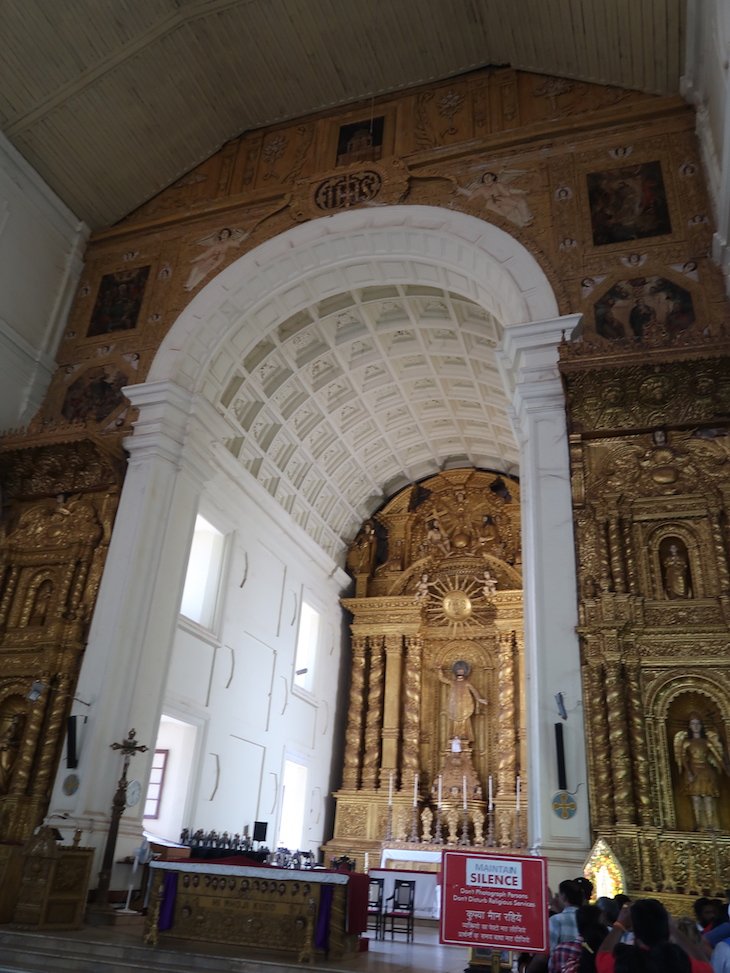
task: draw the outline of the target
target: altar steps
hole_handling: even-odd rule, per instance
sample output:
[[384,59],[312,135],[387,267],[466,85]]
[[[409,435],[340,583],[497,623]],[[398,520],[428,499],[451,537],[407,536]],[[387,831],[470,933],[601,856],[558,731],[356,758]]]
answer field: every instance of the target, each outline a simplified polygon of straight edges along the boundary
[[[261,973],[292,973],[303,968],[299,964],[242,957],[238,950],[221,945],[220,953],[187,951],[195,947],[191,944],[181,944],[180,949],[154,948],[140,944],[137,936],[134,941],[126,941],[117,934],[112,941],[104,941],[99,935],[74,933],[59,935],[20,931],[0,927],[0,973]],[[310,971],[317,968],[315,964],[306,968]]]

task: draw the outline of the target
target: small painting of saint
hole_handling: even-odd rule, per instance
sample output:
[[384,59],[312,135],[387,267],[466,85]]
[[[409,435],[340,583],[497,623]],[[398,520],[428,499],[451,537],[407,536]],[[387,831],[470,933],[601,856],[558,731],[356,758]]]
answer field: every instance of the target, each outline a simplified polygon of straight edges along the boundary
[[375,161],[381,158],[383,145],[384,116],[378,117],[344,125],[339,128],[336,164],[341,165],[358,162]]
[[131,270],[118,272],[104,275],[101,280],[88,331],[87,337],[132,329],[136,326],[150,268],[146,266]]
[[660,163],[657,161],[587,174],[587,180],[593,239],[594,246],[619,243],[672,233],[666,195]]
[[692,296],[689,291],[664,277],[652,276],[634,278],[618,281],[594,303],[594,319],[596,333],[602,337],[611,340],[626,338],[641,341],[658,334],[671,338],[689,329],[696,322]]

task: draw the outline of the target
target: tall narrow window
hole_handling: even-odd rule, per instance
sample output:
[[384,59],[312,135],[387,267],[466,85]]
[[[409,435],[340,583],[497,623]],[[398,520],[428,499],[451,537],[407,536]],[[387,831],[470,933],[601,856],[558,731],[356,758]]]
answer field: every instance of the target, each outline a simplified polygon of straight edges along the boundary
[[147,819],[155,819],[159,817],[165,778],[165,774],[169,753],[168,749],[155,749],[153,757],[151,771],[143,817]]
[[225,539],[224,535],[204,518],[198,514],[196,521],[187,570],[180,612],[188,618],[206,628],[211,628],[214,623],[217,598],[219,587]]
[[320,627],[320,614],[307,600],[302,600],[296,649],[294,683],[297,686],[309,692],[313,691],[314,683],[314,672],[316,661]]
[[282,806],[277,846],[287,848],[292,851],[300,849],[302,844],[305,815],[307,807],[307,766],[291,759],[285,759],[284,765]]

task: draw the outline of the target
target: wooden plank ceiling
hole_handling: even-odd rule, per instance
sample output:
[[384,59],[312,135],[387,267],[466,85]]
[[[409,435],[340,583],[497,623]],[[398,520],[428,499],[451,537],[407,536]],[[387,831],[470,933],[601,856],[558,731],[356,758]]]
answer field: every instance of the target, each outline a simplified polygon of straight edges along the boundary
[[77,215],[94,227],[112,224],[185,173],[242,131],[493,64],[658,93],[677,92],[684,48],[685,0],[261,0],[0,0],[0,34],[4,53],[0,61],[0,129]]

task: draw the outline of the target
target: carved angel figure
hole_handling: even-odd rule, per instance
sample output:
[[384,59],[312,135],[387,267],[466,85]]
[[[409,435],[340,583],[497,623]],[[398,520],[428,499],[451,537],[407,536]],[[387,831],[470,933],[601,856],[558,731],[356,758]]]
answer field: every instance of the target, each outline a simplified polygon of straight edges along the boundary
[[498,173],[493,171],[483,172],[479,178],[465,187],[458,187],[457,192],[468,197],[472,202],[480,202],[487,210],[491,210],[519,227],[527,227],[535,220],[526,198],[528,192],[510,184],[519,177],[526,174],[526,170],[503,170]]
[[191,260],[191,269],[187,280],[184,285],[185,290],[189,291],[193,290],[215,269],[222,263],[229,249],[240,244],[249,236],[248,232],[241,229],[232,229],[225,227],[197,241],[198,245],[205,248],[202,252]]
[[690,717],[687,729],[676,732],[673,743],[674,754],[680,774],[683,778],[683,790],[691,799],[695,823],[695,830],[719,830],[717,810],[717,801],[720,795],[719,786],[721,772],[728,773],[727,759],[719,736],[715,731],[706,728],[700,716],[694,712]]

